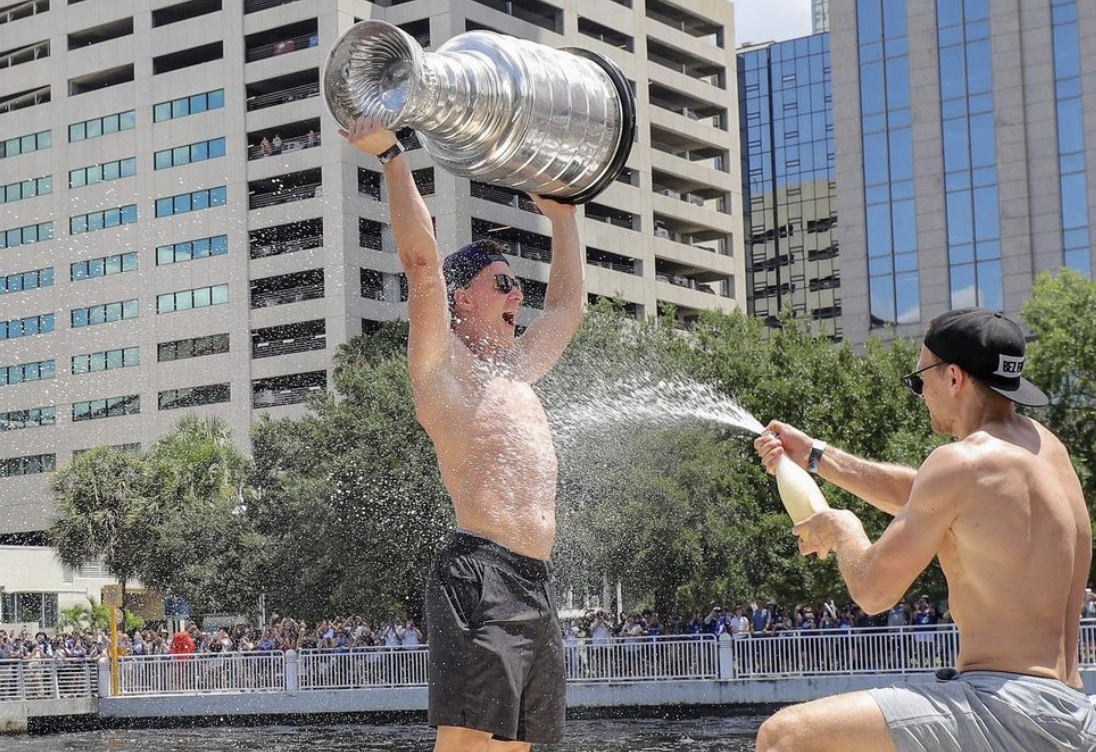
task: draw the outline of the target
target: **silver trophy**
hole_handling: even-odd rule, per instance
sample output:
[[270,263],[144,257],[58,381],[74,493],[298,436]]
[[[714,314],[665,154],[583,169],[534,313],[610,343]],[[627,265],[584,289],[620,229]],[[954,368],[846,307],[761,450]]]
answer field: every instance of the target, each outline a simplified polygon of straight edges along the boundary
[[617,66],[601,55],[580,49],[560,50],[517,38],[484,31],[467,32],[451,38],[434,53],[426,53],[413,38],[394,25],[370,19],[353,25],[335,42],[326,61],[323,75],[324,99],[333,117],[345,128],[358,116],[377,117],[390,129],[412,127],[435,163],[452,173],[573,203],[587,202],[610,185],[623,168],[634,140],[635,108],[631,87]]

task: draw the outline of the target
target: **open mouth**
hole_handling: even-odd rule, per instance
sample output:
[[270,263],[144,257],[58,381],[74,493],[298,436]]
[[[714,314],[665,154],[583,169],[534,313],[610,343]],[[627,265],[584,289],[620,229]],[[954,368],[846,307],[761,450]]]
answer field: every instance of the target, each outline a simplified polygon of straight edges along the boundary
[[516,320],[516,312],[503,312],[503,320],[510,326],[515,326]]

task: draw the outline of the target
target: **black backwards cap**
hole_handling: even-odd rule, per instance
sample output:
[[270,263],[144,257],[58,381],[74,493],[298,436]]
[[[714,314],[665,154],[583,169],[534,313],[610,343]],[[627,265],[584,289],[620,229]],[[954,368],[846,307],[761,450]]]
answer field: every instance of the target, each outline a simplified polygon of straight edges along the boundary
[[479,240],[464,246],[445,258],[443,265],[443,273],[447,288],[452,293],[453,289],[467,287],[480,271],[496,261],[508,261],[502,254],[502,246],[490,240]]
[[1001,314],[978,308],[962,308],[949,311],[933,319],[924,340],[924,345],[941,360],[958,366],[991,389],[1017,404],[1033,407],[1042,407],[1048,405],[1049,399],[1039,388],[1021,376],[1025,360],[1025,338],[1019,326]]

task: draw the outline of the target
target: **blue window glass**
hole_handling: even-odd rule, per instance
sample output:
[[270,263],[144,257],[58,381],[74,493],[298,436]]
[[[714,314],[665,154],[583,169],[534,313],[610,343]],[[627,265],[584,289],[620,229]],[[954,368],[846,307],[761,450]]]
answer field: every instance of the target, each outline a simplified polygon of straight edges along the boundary
[[198,191],[191,194],[192,206],[194,211],[205,209],[209,207],[209,191]]
[[222,187],[215,188],[210,190],[210,206],[221,206],[226,204],[227,200],[227,188],[222,186]]
[[121,218],[123,223],[128,224],[136,222],[138,218],[138,211],[136,205],[128,205],[121,208]]
[[154,122],[158,122],[171,119],[172,115],[172,106],[171,102],[166,102],[155,105],[154,110]]
[[183,194],[173,197],[173,204],[172,213],[177,214],[191,211],[191,198],[192,194]]
[[170,168],[172,165],[172,153],[168,150],[155,152],[154,159],[154,169],[158,170]]
[[207,111],[207,99],[206,94],[199,94],[190,97],[189,109],[191,114],[195,114]]
[[224,105],[224,89],[219,89],[208,93],[207,103],[208,109],[213,109],[222,108]]

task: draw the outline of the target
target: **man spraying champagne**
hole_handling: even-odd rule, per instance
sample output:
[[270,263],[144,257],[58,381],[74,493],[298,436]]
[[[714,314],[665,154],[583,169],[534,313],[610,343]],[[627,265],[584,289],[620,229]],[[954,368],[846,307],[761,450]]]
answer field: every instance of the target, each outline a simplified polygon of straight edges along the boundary
[[1092,556],[1092,526],[1076,472],[1062,443],[1039,422],[1017,413],[1014,405],[1044,406],[1048,398],[1022,376],[1026,343],[1021,328],[1001,315],[981,309],[957,309],[941,315],[928,328],[916,370],[904,377],[905,384],[926,402],[934,430],[957,440],[934,451],[919,469],[868,461],[815,441],[792,426],[774,421],[754,445],[771,473],[784,461],[812,467],[824,478],[895,517],[883,535],[872,544],[858,518],[848,510],[823,510],[794,525],[801,553],[825,557],[834,552],[851,596],[868,613],[882,613],[899,601],[926,566],[938,556],[948,582],[951,612],[962,639],[957,674],[938,672],[939,682],[908,684],[830,697],[781,710],[760,727],[757,750],[848,752],[1059,752],[1063,750],[1096,750],[1096,712],[1084,691],[1078,664],[1079,623]]

